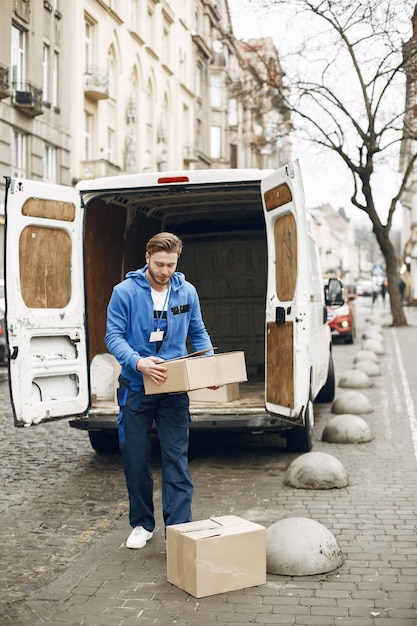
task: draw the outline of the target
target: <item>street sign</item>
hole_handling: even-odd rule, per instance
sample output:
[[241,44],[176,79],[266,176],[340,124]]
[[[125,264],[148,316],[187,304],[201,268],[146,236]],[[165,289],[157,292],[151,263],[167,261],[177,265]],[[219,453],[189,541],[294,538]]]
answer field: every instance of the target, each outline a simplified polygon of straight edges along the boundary
[[372,274],[374,276],[383,276],[385,273],[384,266],[380,264],[375,264],[373,265]]

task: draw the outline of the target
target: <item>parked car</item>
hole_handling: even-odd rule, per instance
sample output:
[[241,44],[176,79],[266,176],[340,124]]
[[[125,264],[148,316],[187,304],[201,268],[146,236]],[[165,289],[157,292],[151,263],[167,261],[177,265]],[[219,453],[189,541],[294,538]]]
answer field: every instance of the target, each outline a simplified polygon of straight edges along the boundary
[[355,287],[355,291],[357,296],[371,296],[374,290],[373,282],[370,278],[369,280],[361,280],[356,283]]
[[354,342],[356,334],[355,317],[355,311],[354,302],[356,298],[356,294],[349,293],[347,289],[343,288],[343,298],[336,301],[332,299],[331,292],[326,299],[327,311],[327,320],[330,327],[333,339],[338,338],[342,339],[344,343],[351,344]]

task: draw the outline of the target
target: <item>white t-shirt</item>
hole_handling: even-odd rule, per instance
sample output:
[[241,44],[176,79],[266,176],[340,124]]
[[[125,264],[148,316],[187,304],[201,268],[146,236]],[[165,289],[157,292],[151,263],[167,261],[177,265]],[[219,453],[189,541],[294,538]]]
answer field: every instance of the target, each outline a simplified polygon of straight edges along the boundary
[[152,298],[154,305],[155,310],[159,312],[163,310],[164,304],[166,309],[166,304],[165,300],[167,295],[167,290],[162,291],[158,291],[152,288],[151,287]]

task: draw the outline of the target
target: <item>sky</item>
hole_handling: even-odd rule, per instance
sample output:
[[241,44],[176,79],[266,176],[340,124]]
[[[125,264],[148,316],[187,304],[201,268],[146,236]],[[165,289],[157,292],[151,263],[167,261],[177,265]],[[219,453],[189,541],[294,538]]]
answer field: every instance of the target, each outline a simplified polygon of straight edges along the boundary
[[[352,191],[352,178],[350,173],[339,157],[331,152],[323,149],[320,153],[315,146],[296,143],[293,146],[293,158],[299,159],[303,178],[307,207],[315,207],[328,203],[336,210],[343,207],[349,217],[358,222],[369,223],[369,217],[351,204],[350,199]],[[290,49],[295,30],[290,28],[288,20],[281,10],[271,8],[266,11],[250,7],[248,0],[228,0],[234,34],[239,39],[245,39],[271,36],[277,46],[280,56],[285,49]],[[390,200],[395,192],[396,174],[387,169],[379,178],[373,178],[376,201],[381,210],[377,211],[382,215],[387,212]],[[396,226],[400,228],[401,220],[401,210],[397,209],[394,221]],[[307,21],[305,29],[309,29],[311,24]]]

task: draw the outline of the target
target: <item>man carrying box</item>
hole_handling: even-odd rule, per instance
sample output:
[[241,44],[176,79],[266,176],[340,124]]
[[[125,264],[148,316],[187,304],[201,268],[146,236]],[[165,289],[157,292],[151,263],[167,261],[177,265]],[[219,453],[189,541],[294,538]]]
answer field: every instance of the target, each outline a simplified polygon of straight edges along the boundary
[[193,487],[188,464],[189,418],[189,399],[187,393],[169,394],[164,392],[145,396],[142,376],[147,376],[159,386],[166,378],[165,360],[181,357],[187,354],[186,341],[189,336],[195,351],[208,350],[208,354],[213,353],[212,343],[203,323],[197,291],[176,268],[182,249],[182,242],[176,235],[164,232],[153,236],[147,244],[145,256],[146,264],[142,269],[128,273],[123,281],[114,288],[107,310],[106,344],[121,366],[118,394],[119,411],[118,429],[129,499],[129,521],[133,529],[126,542],[128,548],[142,548],[152,536],[155,524],[153,498],[153,479],[150,461],[151,451],[150,432],[154,420],[156,425],[160,442],[162,462],[162,504],[165,526],[190,522]]

